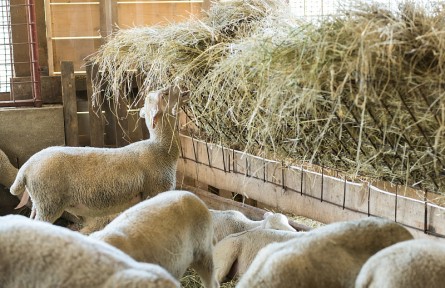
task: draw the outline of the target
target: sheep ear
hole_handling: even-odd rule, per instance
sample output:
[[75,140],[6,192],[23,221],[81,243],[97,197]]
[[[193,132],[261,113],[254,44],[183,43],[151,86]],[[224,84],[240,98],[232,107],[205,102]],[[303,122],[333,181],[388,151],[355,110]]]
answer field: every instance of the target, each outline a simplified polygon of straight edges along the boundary
[[266,218],[271,216],[274,214],[272,212],[268,211],[269,212],[265,212],[263,216],[263,219],[267,219]]
[[154,129],[157,124],[160,114],[162,110],[163,94],[165,93],[164,90],[166,89],[162,89],[155,92],[150,95],[151,97],[150,102],[150,106],[148,110],[150,118],[150,122],[153,129]]

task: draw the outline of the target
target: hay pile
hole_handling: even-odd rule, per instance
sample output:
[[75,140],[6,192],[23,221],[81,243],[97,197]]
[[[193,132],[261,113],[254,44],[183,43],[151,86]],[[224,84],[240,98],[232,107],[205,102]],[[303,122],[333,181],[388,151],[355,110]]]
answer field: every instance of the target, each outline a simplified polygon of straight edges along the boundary
[[397,11],[390,11],[376,5],[358,5],[337,16],[323,19],[319,22],[305,22],[288,14],[286,5],[279,1],[248,0],[217,3],[203,18],[163,27],[144,27],[118,31],[91,59],[103,73],[95,82],[98,88],[103,80],[109,84],[105,92],[109,96],[122,87],[130,87],[133,77],[141,78],[140,93],[176,82],[191,91],[191,99],[187,110],[191,119],[201,130],[200,138],[260,155],[290,162],[307,162],[343,171],[352,176],[357,175],[409,185],[439,193],[445,192],[444,166],[445,162],[445,39],[445,11],[442,5],[433,10],[408,3],[401,5]]

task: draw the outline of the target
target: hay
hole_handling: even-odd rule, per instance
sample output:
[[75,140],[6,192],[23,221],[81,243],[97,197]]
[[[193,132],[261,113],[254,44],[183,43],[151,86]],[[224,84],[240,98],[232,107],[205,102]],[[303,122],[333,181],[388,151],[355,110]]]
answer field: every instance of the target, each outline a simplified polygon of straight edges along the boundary
[[442,6],[428,10],[410,3],[401,4],[398,11],[389,11],[377,5],[359,5],[335,17],[323,19],[319,22],[304,22],[287,14],[286,5],[278,1],[247,0],[226,2],[215,5],[203,18],[163,27],[144,27],[118,31],[91,59],[103,73],[96,81],[96,88],[104,81],[110,84],[105,92],[110,98],[116,90],[130,86],[135,75],[142,80],[139,97],[148,90],[175,83],[191,90],[191,99],[187,111],[191,119],[201,130],[199,138],[287,162],[310,163],[343,171],[352,177],[361,176],[413,186],[437,193],[445,192],[444,162],[445,148],[444,136],[445,128],[445,12]]
[[[180,281],[181,285],[181,287],[186,288],[199,288],[203,287],[201,280],[197,273],[192,269],[189,268],[181,279]],[[238,279],[234,279],[234,280],[220,284],[220,288],[233,288],[237,285]]]

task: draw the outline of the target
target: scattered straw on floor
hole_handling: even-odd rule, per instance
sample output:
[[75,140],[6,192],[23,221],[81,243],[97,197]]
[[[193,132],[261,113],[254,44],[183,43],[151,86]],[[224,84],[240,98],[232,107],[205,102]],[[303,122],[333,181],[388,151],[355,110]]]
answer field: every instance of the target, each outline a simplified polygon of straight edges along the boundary
[[[185,274],[180,281],[181,283],[181,287],[188,288],[199,288],[203,287],[200,278],[196,272],[192,269],[188,269]],[[235,287],[235,286],[238,281],[238,279],[227,282],[220,285],[221,288],[231,288]]]

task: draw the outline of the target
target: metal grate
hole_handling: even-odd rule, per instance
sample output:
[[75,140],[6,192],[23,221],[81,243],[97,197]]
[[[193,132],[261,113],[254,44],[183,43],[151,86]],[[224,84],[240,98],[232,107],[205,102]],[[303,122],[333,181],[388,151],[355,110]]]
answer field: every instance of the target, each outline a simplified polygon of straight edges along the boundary
[[10,92],[10,84],[9,80],[12,76],[12,66],[11,62],[12,54],[12,46],[11,23],[11,18],[9,0],[0,0],[0,92]]
[[[0,106],[41,106],[40,83],[40,75],[38,59],[38,51],[37,34],[35,10],[35,0],[0,0],[0,102]],[[15,91],[16,83],[20,83],[21,91]]]

